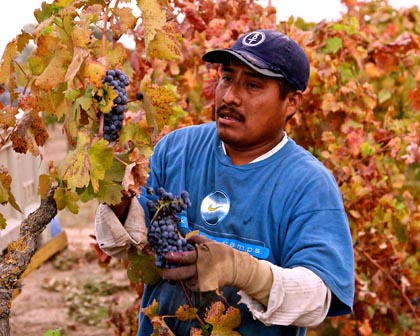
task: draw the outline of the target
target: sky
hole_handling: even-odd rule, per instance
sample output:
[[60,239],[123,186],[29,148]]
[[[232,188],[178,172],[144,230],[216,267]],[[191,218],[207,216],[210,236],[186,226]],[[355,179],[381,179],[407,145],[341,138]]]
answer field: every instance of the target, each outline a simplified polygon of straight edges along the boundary
[[[40,8],[43,1],[51,4],[52,0],[10,0],[2,4],[0,12],[0,54],[1,56],[8,42],[12,40],[15,36],[19,34],[22,28],[29,23],[36,23],[33,13],[36,8]],[[307,21],[311,21],[318,22],[324,19],[332,20],[340,17],[340,13],[342,9],[340,0],[271,0],[272,4],[277,7],[277,14],[278,20],[287,20],[290,16],[301,17]],[[420,7],[420,0],[389,0],[389,3],[396,8],[405,7],[410,7],[416,5]],[[260,3],[266,4],[269,0],[260,0]]]

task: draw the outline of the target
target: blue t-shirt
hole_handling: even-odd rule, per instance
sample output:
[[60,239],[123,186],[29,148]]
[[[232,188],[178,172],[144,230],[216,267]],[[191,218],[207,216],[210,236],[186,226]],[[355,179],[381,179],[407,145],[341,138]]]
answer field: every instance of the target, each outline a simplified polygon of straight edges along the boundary
[[[284,268],[302,266],[314,271],[327,285],[334,294],[329,316],[343,315],[351,312],[354,293],[354,262],[351,235],[340,192],[332,174],[312,155],[289,138],[285,146],[273,155],[261,161],[238,166],[233,165],[229,157],[225,155],[214,122],[201,125],[188,127],[171,132],[159,142],[150,161],[151,170],[148,185],[156,188],[161,186],[175,195],[186,189],[189,193],[192,205],[182,216],[182,230],[199,230],[201,234]],[[212,293],[187,293],[203,315],[212,301],[219,300],[239,308],[241,312],[241,324],[237,331],[243,335],[305,335],[306,329],[292,326],[267,326],[253,318],[245,304],[238,305],[239,297],[235,288],[224,288],[222,298]],[[150,305],[155,298],[159,304],[159,314],[174,314],[178,307],[188,303],[184,290],[179,283],[160,281],[156,286],[146,286],[142,301],[142,308]],[[188,335],[192,324],[167,317],[166,321],[176,335]],[[139,336],[149,336],[152,332],[152,327],[148,318],[140,314]],[[144,207],[147,196],[145,192],[140,201]]]

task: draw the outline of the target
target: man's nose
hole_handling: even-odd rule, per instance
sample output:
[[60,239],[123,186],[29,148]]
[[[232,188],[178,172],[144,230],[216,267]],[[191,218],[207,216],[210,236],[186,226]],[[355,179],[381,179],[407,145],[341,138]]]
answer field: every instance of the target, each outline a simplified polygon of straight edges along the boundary
[[225,91],[222,98],[224,103],[227,104],[234,104],[239,105],[241,101],[240,94],[240,86],[236,83],[231,83],[227,89]]

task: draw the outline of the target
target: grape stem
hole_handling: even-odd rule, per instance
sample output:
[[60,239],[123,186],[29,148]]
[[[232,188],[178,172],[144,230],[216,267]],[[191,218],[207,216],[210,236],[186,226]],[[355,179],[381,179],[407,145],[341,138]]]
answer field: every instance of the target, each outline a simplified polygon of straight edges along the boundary
[[151,221],[149,222],[152,223],[153,223],[157,217],[160,211],[166,206],[172,203],[170,202],[172,201],[168,201],[163,203],[160,202],[160,204],[158,208],[156,208],[156,211]]
[[114,154],[113,158],[122,164],[126,166],[130,165],[116,156]]
[[99,126],[98,135],[101,139],[103,136],[104,119],[104,114],[101,112],[100,111],[99,120]]
[[[194,306],[189,295],[184,283],[181,281],[179,281],[180,284],[183,290],[187,300],[188,301],[190,306],[193,307],[195,307]],[[202,325],[206,324],[204,322],[197,313],[196,316],[195,316],[200,324]]]

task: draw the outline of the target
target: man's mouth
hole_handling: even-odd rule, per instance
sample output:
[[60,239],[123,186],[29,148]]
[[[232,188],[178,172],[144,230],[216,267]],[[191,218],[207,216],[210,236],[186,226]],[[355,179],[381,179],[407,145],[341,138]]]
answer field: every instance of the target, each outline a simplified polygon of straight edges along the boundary
[[219,109],[217,114],[219,118],[227,121],[243,122],[244,120],[243,116],[241,114],[234,110],[228,109],[224,107],[224,108]]

